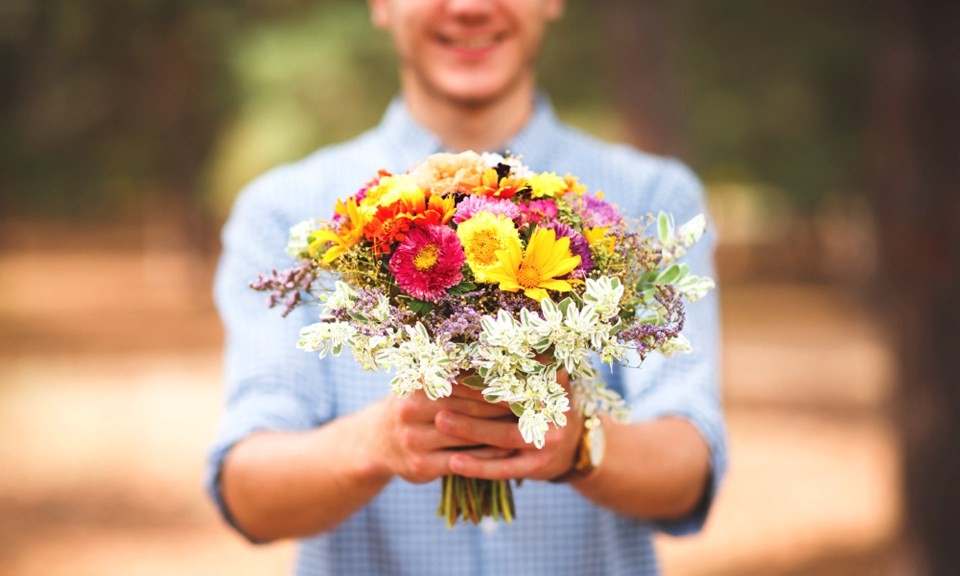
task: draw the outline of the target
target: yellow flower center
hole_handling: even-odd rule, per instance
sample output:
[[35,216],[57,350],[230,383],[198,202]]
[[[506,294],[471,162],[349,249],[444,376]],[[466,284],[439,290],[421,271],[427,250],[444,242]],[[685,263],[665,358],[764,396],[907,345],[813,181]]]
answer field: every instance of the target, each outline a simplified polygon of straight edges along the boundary
[[520,267],[517,273],[517,283],[525,289],[537,288],[540,284],[541,280],[541,275],[539,271],[536,267],[523,263]]
[[492,230],[482,230],[473,235],[469,244],[471,260],[482,265],[492,265],[496,260],[496,251],[501,249],[501,245],[497,237]]
[[421,249],[413,259],[414,266],[421,271],[426,271],[433,267],[436,263],[438,258],[438,251],[435,244],[428,244]]

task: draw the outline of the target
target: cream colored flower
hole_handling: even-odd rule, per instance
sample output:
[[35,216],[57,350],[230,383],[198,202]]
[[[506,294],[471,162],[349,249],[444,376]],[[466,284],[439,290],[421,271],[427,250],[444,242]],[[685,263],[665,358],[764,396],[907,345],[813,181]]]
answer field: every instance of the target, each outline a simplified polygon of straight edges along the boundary
[[482,157],[473,151],[467,151],[459,154],[445,153],[440,153],[429,156],[425,161],[414,168],[410,174],[420,187],[433,193],[443,195],[453,191],[468,193],[481,184],[481,177],[485,167]]

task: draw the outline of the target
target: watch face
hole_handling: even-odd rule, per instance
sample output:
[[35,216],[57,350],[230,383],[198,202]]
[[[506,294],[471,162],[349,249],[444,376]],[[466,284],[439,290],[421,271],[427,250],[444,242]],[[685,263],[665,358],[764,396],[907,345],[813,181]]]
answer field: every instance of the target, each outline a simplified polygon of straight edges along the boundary
[[598,424],[587,431],[589,438],[589,453],[591,466],[595,468],[599,466],[604,457],[606,448],[604,431],[602,426]]

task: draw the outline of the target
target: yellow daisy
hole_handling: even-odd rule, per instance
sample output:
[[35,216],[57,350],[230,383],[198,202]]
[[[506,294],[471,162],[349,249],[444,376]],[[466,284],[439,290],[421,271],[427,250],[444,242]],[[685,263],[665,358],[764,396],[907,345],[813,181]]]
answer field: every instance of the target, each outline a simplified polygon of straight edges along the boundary
[[487,277],[498,283],[501,290],[512,292],[523,290],[525,295],[539,302],[548,296],[547,290],[566,292],[571,290],[570,282],[557,278],[571,273],[581,261],[580,257],[572,254],[569,247],[570,242],[569,238],[563,237],[557,239],[554,230],[539,228],[534,231],[524,253],[518,239],[512,238],[506,242],[506,248],[497,252],[498,265],[487,273]]
[[496,252],[503,249],[508,241],[519,242],[519,234],[512,221],[504,215],[481,211],[471,218],[460,223],[457,229],[457,234],[464,248],[468,265],[473,273],[475,280],[479,282],[494,282],[487,277],[489,270],[498,264]]
[[339,200],[334,210],[346,220],[338,234],[328,228],[318,231],[311,236],[312,240],[308,248],[311,255],[316,258],[325,244],[330,243],[334,244],[323,252],[322,262],[328,265],[358,243],[363,237],[363,232],[367,219],[352,197],[347,201]]
[[390,205],[402,199],[408,199],[424,195],[424,192],[413,177],[407,174],[383,176],[377,185],[369,189],[360,204],[361,211],[368,217],[376,212],[377,207]]
[[550,173],[538,173],[527,177],[527,182],[531,189],[531,195],[533,198],[554,197],[562,195],[568,190],[568,184],[565,179],[552,172]]

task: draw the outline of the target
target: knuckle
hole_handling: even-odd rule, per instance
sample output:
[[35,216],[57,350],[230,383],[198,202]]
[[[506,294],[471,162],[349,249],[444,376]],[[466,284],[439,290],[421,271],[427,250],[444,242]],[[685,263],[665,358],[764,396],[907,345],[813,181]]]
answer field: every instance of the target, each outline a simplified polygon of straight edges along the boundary
[[430,472],[430,464],[427,459],[421,456],[413,456],[408,461],[408,467],[407,479],[413,482],[421,483],[426,482],[432,479],[432,476]]
[[408,450],[412,450],[416,447],[417,443],[416,433],[412,430],[408,428],[404,428],[399,433],[399,438],[400,444],[404,449]]
[[399,417],[402,422],[415,422],[418,418],[420,411],[419,403],[411,397],[412,398],[405,399],[401,404],[398,410]]
[[442,411],[436,414],[434,418],[434,424],[440,431],[449,433],[457,430],[456,418],[451,417],[450,412]]

